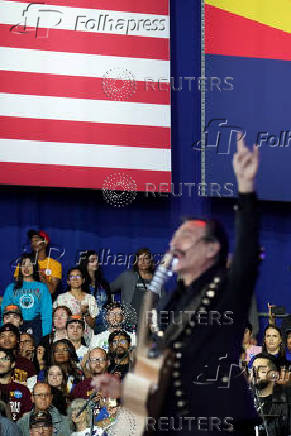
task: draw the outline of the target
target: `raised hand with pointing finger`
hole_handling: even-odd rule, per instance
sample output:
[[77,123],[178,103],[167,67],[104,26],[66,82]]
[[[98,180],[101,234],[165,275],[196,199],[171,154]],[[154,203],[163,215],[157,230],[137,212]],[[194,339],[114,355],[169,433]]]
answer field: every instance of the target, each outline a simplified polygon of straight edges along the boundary
[[249,150],[245,143],[241,133],[239,133],[237,139],[237,151],[233,157],[233,166],[236,176],[238,184],[238,189],[240,193],[246,193],[254,191],[255,180],[258,168],[258,157],[259,153],[257,145],[253,145],[253,151]]

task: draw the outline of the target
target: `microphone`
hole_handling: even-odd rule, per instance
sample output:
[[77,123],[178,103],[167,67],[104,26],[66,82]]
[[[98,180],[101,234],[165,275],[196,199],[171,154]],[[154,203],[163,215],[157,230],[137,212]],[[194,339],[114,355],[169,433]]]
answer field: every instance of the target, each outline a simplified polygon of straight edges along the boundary
[[252,370],[253,380],[253,384],[256,384],[257,382],[257,370],[253,365]]
[[166,280],[168,276],[168,274],[171,270],[171,268],[173,261],[173,255],[170,253],[166,253],[163,258],[161,263],[159,265],[153,277],[148,289],[153,292],[157,294],[161,297],[161,289],[163,284]]

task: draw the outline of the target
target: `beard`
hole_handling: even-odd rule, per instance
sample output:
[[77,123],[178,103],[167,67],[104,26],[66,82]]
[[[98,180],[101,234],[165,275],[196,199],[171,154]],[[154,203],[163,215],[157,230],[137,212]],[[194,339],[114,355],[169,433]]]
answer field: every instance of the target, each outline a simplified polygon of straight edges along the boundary
[[128,352],[128,351],[122,348],[118,348],[115,352],[115,356],[119,358],[123,358],[123,357],[127,356]]
[[257,388],[260,392],[261,391],[267,388],[269,384],[269,381],[267,380],[260,380],[255,383],[256,390]]

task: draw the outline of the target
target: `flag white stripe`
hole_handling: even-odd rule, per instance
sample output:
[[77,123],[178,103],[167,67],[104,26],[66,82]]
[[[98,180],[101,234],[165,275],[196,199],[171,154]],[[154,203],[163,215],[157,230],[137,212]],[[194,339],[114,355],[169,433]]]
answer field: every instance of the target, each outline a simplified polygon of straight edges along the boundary
[[16,116],[26,118],[63,120],[74,121],[82,121],[100,123],[119,124],[170,127],[170,105],[155,105],[139,103],[98,100],[72,99],[74,98],[39,96],[19,95],[0,93],[0,115],[5,116]]
[[0,158],[1,162],[31,163],[40,164],[53,164],[71,166],[82,166],[108,168],[118,168],[139,169],[157,171],[171,171],[171,150],[167,149],[160,149],[136,147],[121,147],[113,145],[105,145],[66,143],[41,142],[26,140],[0,139]]
[[155,38],[169,38],[169,17],[164,15],[141,14],[117,11],[92,9],[68,7],[64,6],[53,5],[12,2],[7,2],[2,0],[0,3],[0,23],[8,25],[25,24],[27,27],[51,29],[73,30],[85,32],[110,34],[131,35]]
[[136,81],[151,81],[158,82],[159,79],[163,82],[170,81],[170,62],[160,60],[107,56],[87,54],[43,51],[30,49],[25,49],[0,47],[0,69],[6,71],[16,71],[53,74],[74,76],[103,78],[106,73],[106,77],[120,78],[120,72],[127,70],[131,73]]

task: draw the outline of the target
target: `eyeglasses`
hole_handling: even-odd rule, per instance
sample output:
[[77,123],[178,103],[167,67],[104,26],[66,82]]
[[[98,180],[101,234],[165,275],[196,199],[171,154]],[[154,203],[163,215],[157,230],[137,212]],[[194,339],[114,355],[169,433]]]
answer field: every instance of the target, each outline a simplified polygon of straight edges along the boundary
[[55,373],[57,374],[52,373],[48,373],[48,376],[53,377],[62,377],[62,373]]
[[80,279],[83,277],[80,275],[73,275],[75,276],[70,276],[70,279]]
[[2,362],[6,361],[4,362],[10,361],[10,357],[6,356],[4,357],[0,357],[0,361],[4,361]]
[[33,344],[33,341],[31,340],[24,340],[19,342],[21,343],[19,344]]
[[34,392],[33,396],[39,398],[47,398],[51,396],[51,394],[49,393],[41,393],[35,394]]
[[124,345],[128,344],[128,342],[125,338],[125,340],[114,340],[112,341],[113,345],[117,345],[119,344]]
[[100,362],[101,363],[106,361],[106,359],[104,358],[94,358],[96,359],[93,358],[88,360],[91,362],[98,362],[96,363]]

